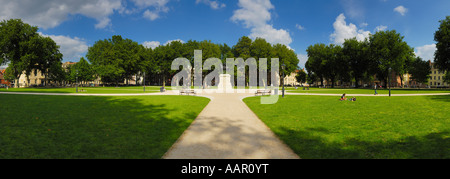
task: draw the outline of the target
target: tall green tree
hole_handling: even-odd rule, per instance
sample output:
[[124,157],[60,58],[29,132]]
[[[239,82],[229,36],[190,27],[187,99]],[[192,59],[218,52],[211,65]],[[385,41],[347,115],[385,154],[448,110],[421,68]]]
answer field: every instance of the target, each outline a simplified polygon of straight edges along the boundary
[[306,82],[307,80],[307,73],[305,71],[301,70],[300,69],[296,76],[296,79],[298,83],[302,84]]
[[407,69],[406,64],[413,59],[414,55],[414,50],[403,40],[405,36],[402,36],[394,30],[391,31],[379,31],[369,37],[370,41],[369,45],[371,58],[376,65],[373,65],[375,71],[377,71],[377,75],[379,79],[383,79],[385,82],[385,84],[392,85],[387,82],[392,78],[389,73],[391,72],[396,74],[397,77],[405,73],[406,69]]
[[431,67],[429,63],[430,62],[424,61],[419,57],[417,57],[411,64],[409,67],[409,70],[408,70],[411,75],[411,79],[415,80],[417,82],[422,84],[427,83],[430,77],[431,71]]
[[59,47],[50,37],[36,36],[30,39],[30,41],[26,42],[28,49],[27,55],[23,57],[30,65],[25,69],[27,77],[31,72],[33,70],[37,70],[41,71],[44,75],[46,84],[48,80],[48,76],[52,76],[57,75],[61,71],[56,67],[62,65],[61,61],[63,56],[59,51]]
[[445,20],[441,20],[439,29],[435,32],[435,36],[434,39],[437,43],[436,44],[435,60],[436,67],[442,71],[446,71],[446,74],[447,78],[445,78],[444,77],[445,81],[450,82],[450,78],[448,78],[449,75],[450,77],[450,16],[447,16]]
[[308,75],[310,78],[309,82],[313,82],[311,84],[315,82],[318,78],[320,81],[322,87],[324,84],[324,78],[326,70],[324,67],[326,63],[326,57],[324,53],[326,50],[327,52],[327,46],[324,44],[314,44],[316,45],[311,45],[307,48],[308,60],[305,65],[306,70],[308,71]]
[[349,79],[348,66],[347,62],[343,56],[342,48],[341,46],[337,46],[333,44],[327,45],[324,51],[322,51],[324,58],[322,62],[322,63],[324,70],[324,77],[325,77],[330,80],[332,88],[336,87],[335,86],[335,82],[339,79],[346,81]]
[[70,66],[69,71],[69,81],[74,82],[76,81],[76,78],[78,78],[78,81],[81,82],[87,82],[95,80],[95,73],[92,67],[87,60],[82,57],[79,62],[75,64]]
[[12,19],[8,20],[4,20],[0,22],[0,63],[1,65],[5,64],[9,62],[10,71],[10,75],[13,75],[15,78],[15,87],[19,87],[18,82],[19,76],[26,70],[31,68],[29,67],[35,65],[30,61],[33,57],[33,54],[28,54],[30,53],[29,46],[32,39],[36,38],[40,35],[37,33],[38,27],[29,25],[25,23],[19,19]]
[[345,57],[348,62],[350,72],[351,70],[352,76],[355,80],[355,88],[359,88],[360,84],[358,83],[363,79],[365,72],[366,74],[369,70],[370,64],[370,57],[368,53],[369,51],[369,43],[367,40],[363,41],[359,41],[355,39],[357,38],[351,38],[353,39],[348,39],[344,41],[343,47],[343,51],[344,59]]
[[240,38],[235,46],[234,45],[232,49],[233,51],[234,57],[238,58],[242,58],[245,60],[251,57],[251,49],[252,41],[249,37],[245,36],[244,36]]
[[127,79],[132,78],[130,77],[140,71],[141,57],[139,52],[142,47],[137,43],[129,39],[124,39],[120,36],[115,35],[110,39],[101,40],[96,42],[93,46],[89,48],[86,56],[93,66],[93,68],[97,75],[101,77],[102,81],[108,83],[114,83],[117,85]]

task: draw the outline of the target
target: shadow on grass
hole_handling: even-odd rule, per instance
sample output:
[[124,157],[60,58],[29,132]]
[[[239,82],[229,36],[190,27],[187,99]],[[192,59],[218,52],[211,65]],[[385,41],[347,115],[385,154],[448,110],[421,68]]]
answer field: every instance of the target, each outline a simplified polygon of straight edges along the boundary
[[450,157],[450,131],[446,131],[438,133],[431,133],[422,137],[413,136],[400,139],[402,140],[394,141],[372,142],[364,141],[354,138],[347,139],[338,143],[329,142],[319,136],[322,134],[329,134],[327,130],[310,128],[299,132],[286,128],[280,128],[282,129],[275,133],[302,158],[305,159],[449,159]]
[[3,114],[0,117],[0,158],[38,158],[42,159],[51,158],[63,159],[78,158],[139,158],[154,159],[161,158],[164,154],[192,122],[208,102],[201,101],[204,105],[197,105],[187,109],[183,107],[193,98],[183,97],[175,103],[171,97],[156,96],[152,97],[100,97],[50,96],[10,95],[0,95],[2,103],[1,110]]
[[440,96],[430,96],[430,98],[434,100],[446,102],[450,102],[450,95],[442,95]]

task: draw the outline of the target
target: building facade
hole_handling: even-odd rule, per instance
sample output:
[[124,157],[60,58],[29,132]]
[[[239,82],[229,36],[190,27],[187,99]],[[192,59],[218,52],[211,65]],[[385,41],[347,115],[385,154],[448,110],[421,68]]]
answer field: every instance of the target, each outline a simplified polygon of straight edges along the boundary
[[431,62],[431,60],[430,59],[429,63],[431,67],[431,72],[429,82],[428,82],[430,87],[433,88],[440,88],[449,87],[449,84],[446,82],[444,82],[444,77],[446,72],[444,71],[440,71],[440,70],[436,68],[435,64]]

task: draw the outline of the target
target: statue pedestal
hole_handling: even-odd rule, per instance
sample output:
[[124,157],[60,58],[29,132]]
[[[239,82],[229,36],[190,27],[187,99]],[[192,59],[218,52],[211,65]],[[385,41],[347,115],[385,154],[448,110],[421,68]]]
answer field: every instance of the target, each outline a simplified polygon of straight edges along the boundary
[[222,74],[219,76],[220,80],[220,81],[218,85],[218,92],[223,92],[225,93],[230,92],[234,92],[233,87],[231,83],[231,75],[227,74]]

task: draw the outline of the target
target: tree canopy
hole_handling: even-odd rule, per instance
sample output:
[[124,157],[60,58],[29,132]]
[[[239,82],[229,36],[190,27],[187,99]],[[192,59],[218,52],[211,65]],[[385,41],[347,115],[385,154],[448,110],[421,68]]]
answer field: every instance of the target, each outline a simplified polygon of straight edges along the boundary
[[435,53],[435,63],[436,67],[442,71],[446,71],[447,72],[445,80],[450,83],[450,78],[448,78],[450,75],[450,16],[447,16],[445,20],[441,20],[440,23],[439,29],[435,32],[435,36],[434,38],[437,43],[436,42],[436,47],[437,49]]

